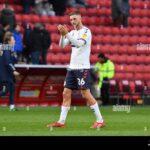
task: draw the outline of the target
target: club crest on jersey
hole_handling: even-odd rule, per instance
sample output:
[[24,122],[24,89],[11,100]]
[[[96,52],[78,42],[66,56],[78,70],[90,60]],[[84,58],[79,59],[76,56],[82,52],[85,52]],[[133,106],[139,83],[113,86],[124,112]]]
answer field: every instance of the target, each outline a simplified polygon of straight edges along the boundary
[[82,36],[83,39],[86,39],[87,37],[86,33],[85,35],[84,33]]

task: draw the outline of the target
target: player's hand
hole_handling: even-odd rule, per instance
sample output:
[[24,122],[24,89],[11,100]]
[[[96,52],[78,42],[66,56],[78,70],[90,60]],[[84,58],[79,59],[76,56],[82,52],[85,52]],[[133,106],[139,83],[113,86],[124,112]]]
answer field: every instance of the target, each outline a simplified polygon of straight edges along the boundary
[[66,25],[60,25],[62,24],[58,25],[58,27],[57,27],[61,35],[64,36],[68,33],[68,27],[67,29]]
[[21,74],[19,72],[15,71],[12,73],[16,76],[19,76]]
[[63,26],[64,25],[59,24],[57,27],[58,30],[60,31]]
[[65,36],[65,34],[63,30],[63,24],[62,26],[61,24],[57,26],[58,30],[62,36]]
[[66,25],[63,25],[62,29],[65,35],[68,33],[68,29]]

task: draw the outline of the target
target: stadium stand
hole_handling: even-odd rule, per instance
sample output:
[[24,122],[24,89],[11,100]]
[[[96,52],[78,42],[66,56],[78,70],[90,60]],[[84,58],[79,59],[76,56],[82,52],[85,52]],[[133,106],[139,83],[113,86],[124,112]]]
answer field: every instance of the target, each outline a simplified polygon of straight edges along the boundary
[[[127,28],[117,28],[112,26],[111,11],[111,0],[87,0],[88,4],[92,6],[97,6],[92,8],[78,8],[83,16],[83,23],[87,25],[91,29],[93,36],[91,62],[93,66],[97,60],[97,53],[104,52],[116,65],[116,72],[114,80],[112,83],[111,96],[115,95],[123,99],[128,101],[129,99],[134,100],[142,99],[144,94],[146,97],[150,92],[150,44],[150,25],[150,19],[149,21],[150,13],[150,0],[130,0],[130,8],[129,27]],[[17,22],[22,24],[28,22],[33,26],[34,23],[39,22],[45,23],[48,30],[51,33],[52,43],[51,47],[49,48],[49,52],[47,56],[47,60],[48,64],[53,65],[65,65],[69,63],[70,53],[70,47],[63,49],[59,48],[58,43],[59,39],[59,35],[57,31],[57,27],[58,23],[67,24],[71,29],[67,16],[55,16],[51,17],[45,16],[39,16],[34,14],[24,15],[22,13],[22,5],[14,0],[0,0],[0,8],[2,8],[2,4],[6,2],[13,8],[16,14],[16,18]],[[77,10],[77,8],[68,8],[65,13],[66,15],[72,11]],[[117,89],[114,88],[114,81]],[[144,46],[146,43],[148,47]],[[118,95],[116,94],[119,90]]]

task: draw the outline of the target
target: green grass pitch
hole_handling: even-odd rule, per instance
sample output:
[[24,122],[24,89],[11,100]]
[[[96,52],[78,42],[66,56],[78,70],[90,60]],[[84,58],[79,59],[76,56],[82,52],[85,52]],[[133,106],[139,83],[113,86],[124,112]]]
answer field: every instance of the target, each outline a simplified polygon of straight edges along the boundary
[[53,122],[58,120],[60,111],[60,107],[30,107],[29,111],[26,107],[18,107],[19,111],[13,112],[9,112],[8,107],[0,107],[0,136],[150,136],[150,106],[131,106],[130,113],[123,111],[122,112],[118,111],[113,111],[113,106],[109,106],[107,107],[101,106],[101,111],[106,122],[106,127],[99,129],[91,129],[90,127],[95,120],[95,116],[89,107],[76,107],[76,111],[73,106],[68,115],[66,126],[65,128],[52,128],[50,129],[46,127],[46,125]]

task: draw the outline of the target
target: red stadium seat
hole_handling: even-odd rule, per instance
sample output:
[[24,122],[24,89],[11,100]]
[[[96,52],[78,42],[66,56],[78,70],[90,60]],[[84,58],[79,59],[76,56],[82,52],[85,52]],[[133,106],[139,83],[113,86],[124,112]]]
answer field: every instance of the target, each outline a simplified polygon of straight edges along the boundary
[[120,44],[128,44],[130,42],[128,42],[130,37],[128,36],[124,36],[120,37]]
[[15,17],[17,22],[22,22],[22,15],[18,14],[16,14]]
[[70,54],[61,54],[60,56],[59,54],[61,64],[69,64],[70,58]]
[[120,81],[124,79],[125,78],[125,74],[123,73],[115,73],[114,79],[118,81]]
[[114,28],[111,28],[111,33],[114,35],[118,35],[120,33],[120,29],[116,27],[112,27]]
[[139,55],[141,56],[137,56],[135,59],[135,63],[138,64],[144,64],[145,63],[144,59],[146,59],[146,56],[144,55]]
[[143,79],[145,82],[150,81],[150,73],[144,73],[143,75]]
[[135,60],[137,56],[135,55],[130,55],[132,56],[128,56],[126,60],[126,63],[129,64],[135,64]]
[[115,98],[117,98],[117,102],[119,105],[119,100],[118,91],[119,91],[117,82],[115,82],[117,81],[113,79],[111,80],[110,81],[110,88],[109,89],[110,99]]
[[146,73],[150,73],[150,64],[146,65],[144,65],[143,72]]
[[128,104],[129,99],[131,102],[131,96],[130,91],[131,93],[130,89],[129,82],[128,80],[122,80],[120,81],[119,82],[119,94],[118,92],[119,96],[119,97],[123,98],[122,99],[127,101]]
[[132,64],[130,65],[125,65],[124,68],[124,72],[129,73],[134,73],[135,71],[135,67],[137,66]]
[[49,23],[50,21],[49,17],[47,16],[41,16],[40,18],[40,22],[45,23]]
[[139,44],[139,37],[137,36],[129,36],[128,39],[128,44],[132,45],[135,44]]
[[99,9],[93,8],[88,8],[85,12],[85,14],[88,13],[88,16],[93,16],[97,15],[97,10]]
[[10,5],[13,6],[15,13],[19,13],[18,14],[23,12],[23,7],[20,5]]
[[52,53],[62,52],[62,50],[59,46],[58,44],[52,43],[50,47],[50,51],[54,52]]
[[110,40],[111,44],[118,44],[120,41],[120,37],[118,36],[115,36],[111,37],[111,42]]
[[119,46],[118,53],[119,54],[127,54],[127,46]]
[[128,35],[129,33],[129,29],[127,28],[121,28],[120,30],[118,29],[113,29],[116,30],[118,34],[124,35]]
[[129,25],[134,26],[139,26],[140,20],[140,18],[138,17],[134,18],[130,18],[128,19],[129,23]]
[[91,58],[90,59],[92,64],[94,64],[98,61],[97,54],[91,55]]
[[52,35],[51,33],[51,38],[52,42],[59,43],[60,35],[55,33],[53,33]]
[[116,62],[119,64],[126,64],[127,60],[127,55],[120,55],[118,56],[120,57],[116,58]]
[[70,21],[69,20],[68,16],[62,16],[59,18],[60,24],[66,24]]
[[136,80],[143,80],[144,78],[143,74],[144,75],[143,73],[135,73],[134,78]]
[[148,26],[148,23],[149,19],[145,17],[146,18],[141,18],[139,21],[139,25],[142,26]]
[[144,66],[146,65],[140,64],[138,65],[136,65],[135,68],[134,68],[136,73],[143,73],[144,71]]
[[106,35],[111,33],[111,28],[109,27],[103,27],[102,29],[102,33]]
[[[109,51],[110,54],[118,54],[119,49],[120,50],[118,45],[116,45],[112,46],[114,45],[110,46]],[[104,53],[105,53],[105,52],[104,51]]]
[[107,44],[111,43],[111,41],[112,37],[109,35],[105,35],[107,36],[103,36],[101,40],[101,43]]
[[105,54],[110,53],[111,45],[107,44],[108,45],[102,45],[100,49],[101,54],[102,53],[107,53]]
[[94,1],[88,0],[87,1],[87,3],[91,6],[97,6],[98,2],[98,0],[92,0]]
[[96,36],[93,36],[92,42],[94,43],[92,44],[98,44],[102,43],[102,36],[100,35]]
[[40,22],[41,18],[37,15],[30,15],[31,17],[31,21],[34,23],[36,23]]
[[58,16],[53,16],[49,17],[49,23],[52,24],[59,24],[60,22],[60,17]]
[[[127,51],[127,52],[129,55],[136,54],[137,54],[137,47],[135,46],[128,46]],[[126,58],[129,59],[131,58]]]
[[102,52],[103,54],[102,49],[103,45],[101,48],[101,45],[92,45],[92,49],[91,47],[92,51],[91,52],[95,54],[95,53],[99,53]]
[[48,24],[46,24],[46,29],[51,33],[55,33],[59,30],[57,30],[57,26]]
[[141,12],[141,9],[131,9],[130,12],[131,16],[134,17],[139,17]]
[[147,66],[148,65],[150,64],[150,54],[149,50],[147,50],[149,55],[145,56],[143,56],[143,57],[144,60],[143,60]]
[[30,15],[22,15],[22,21],[25,22],[31,22],[31,20],[32,20]]
[[116,64],[115,67],[115,72],[120,73],[124,73],[125,69],[124,71],[124,65],[120,65]]

